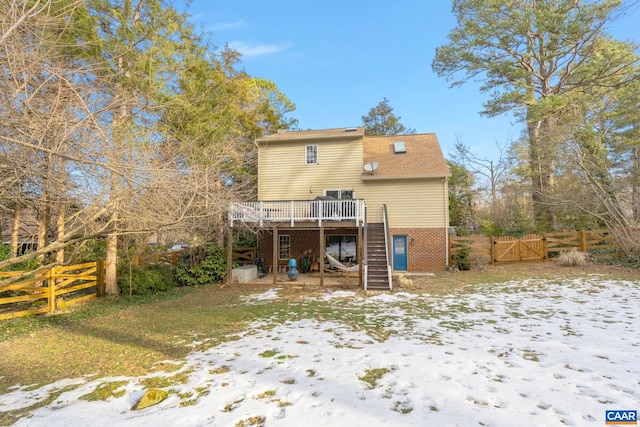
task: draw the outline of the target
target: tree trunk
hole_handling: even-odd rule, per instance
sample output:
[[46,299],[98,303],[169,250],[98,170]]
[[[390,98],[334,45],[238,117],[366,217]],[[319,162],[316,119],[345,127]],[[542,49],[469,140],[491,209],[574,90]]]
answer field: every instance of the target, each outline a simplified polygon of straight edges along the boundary
[[[217,224],[215,225],[215,229],[218,230],[216,235],[215,240],[218,246],[224,247],[224,234],[222,230],[224,230],[224,221],[223,210],[220,206],[216,206],[217,211],[216,214],[216,220]],[[215,183],[218,194],[222,194],[222,180],[218,173],[216,178],[217,178]]]
[[14,211],[13,222],[11,237],[11,241],[12,257],[17,257],[19,249],[19,237],[21,216],[22,208],[19,203],[15,205]]
[[633,147],[632,150],[631,190],[632,192],[632,219],[636,224],[640,219],[640,151],[637,147]]
[[105,272],[105,293],[108,295],[118,295],[117,276],[117,250],[118,238],[117,233],[110,233],[106,239],[106,249]]
[[[46,194],[44,194],[41,201],[38,224],[38,243],[37,241],[38,248],[44,248],[48,243],[48,237],[50,225],[49,226],[50,218],[50,211],[49,196]],[[40,262],[43,266],[46,262],[46,255],[40,255]]]
[[[66,206],[64,203],[60,203],[57,221],[57,240],[59,241],[64,239],[65,230],[66,212]],[[64,247],[56,251],[56,262],[59,264],[64,264],[65,260],[65,251]]]
[[546,197],[547,192],[550,191],[553,184],[554,155],[552,145],[548,142],[549,136],[549,123],[544,120],[528,122],[527,127],[529,139],[530,157],[530,168],[532,188],[532,198],[534,218],[536,227],[539,231],[549,231],[553,229],[554,219],[554,213],[551,205]]

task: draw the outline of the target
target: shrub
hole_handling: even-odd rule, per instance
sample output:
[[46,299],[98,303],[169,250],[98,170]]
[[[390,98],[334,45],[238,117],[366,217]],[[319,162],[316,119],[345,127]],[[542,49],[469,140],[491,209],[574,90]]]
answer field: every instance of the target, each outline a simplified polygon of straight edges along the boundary
[[126,274],[119,275],[118,285],[121,293],[132,295],[146,295],[160,292],[164,292],[176,287],[177,283],[173,273],[169,266],[155,265],[143,267],[131,266],[130,275],[128,270]]
[[471,270],[471,262],[470,255],[471,249],[468,247],[463,246],[463,247],[458,248],[452,257],[453,263],[455,268],[459,270]]
[[[15,271],[32,270],[36,269],[39,265],[39,260],[36,258],[32,258],[32,259],[16,264],[4,268],[0,270],[1,271]],[[10,245],[0,244],[0,261],[4,261],[12,258],[12,250]]]
[[582,266],[586,265],[586,253],[578,251],[574,248],[573,250],[569,251],[561,252],[557,259],[558,264],[564,266]]
[[[192,254],[188,254],[177,264],[175,272],[178,283],[183,286],[192,286],[203,285],[221,281],[227,275],[226,254],[224,249],[217,245],[209,245],[192,250]],[[192,258],[200,261],[194,264],[190,262]]]
[[87,240],[75,246],[69,247],[69,252],[71,255],[71,264],[77,264],[102,260],[106,258],[106,240]]
[[595,260],[599,263],[624,267],[636,269],[640,269],[640,257],[634,256],[621,256],[623,257],[605,258],[598,258]]

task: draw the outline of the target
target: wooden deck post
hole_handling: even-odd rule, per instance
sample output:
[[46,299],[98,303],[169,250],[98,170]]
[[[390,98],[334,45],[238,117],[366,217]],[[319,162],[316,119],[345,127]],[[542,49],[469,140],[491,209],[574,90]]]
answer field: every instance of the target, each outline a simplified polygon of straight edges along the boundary
[[278,251],[278,231],[277,226],[273,226],[273,254],[272,261],[273,281],[273,285],[277,285],[278,265],[278,260],[279,256]]
[[357,248],[356,255],[357,253],[356,260],[357,264],[358,262],[359,267],[358,272],[359,282],[359,286],[362,287],[363,285],[363,266],[364,262],[363,257],[363,226],[361,223],[358,227],[358,231],[356,247]]
[[322,287],[324,284],[324,267],[325,249],[325,245],[324,226],[320,226],[319,236],[320,242],[319,240],[320,252],[319,266],[320,274],[320,286]]

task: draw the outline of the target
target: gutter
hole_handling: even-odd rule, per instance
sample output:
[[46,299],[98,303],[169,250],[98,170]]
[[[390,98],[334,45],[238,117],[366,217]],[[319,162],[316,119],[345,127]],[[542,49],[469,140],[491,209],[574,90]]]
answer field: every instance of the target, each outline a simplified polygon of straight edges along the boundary
[[361,177],[362,181],[385,180],[422,179],[428,179],[439,178],[448,179],[451,175],[449,174],[445,175],[441,174],[429,175],[417,175],[395,176],[378,176],[372,175],[362,174]]

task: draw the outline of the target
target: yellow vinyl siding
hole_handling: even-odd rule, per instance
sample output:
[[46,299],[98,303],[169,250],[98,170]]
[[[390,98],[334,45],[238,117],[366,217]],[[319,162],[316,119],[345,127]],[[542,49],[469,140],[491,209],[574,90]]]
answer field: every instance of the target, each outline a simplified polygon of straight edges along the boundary
[[366,182],[358,196],[365,199],[367,207],[367,222],[382,222],[382,205],[386,203],[390,227],[395,228],[441,228],[445,226],[446,214],[446,195],[442,178],[435,179],[406,179],[371,181]]
[[[442,228],[449,225],[444,223],[448,220],[446,187],[442,178],[422,178],[374,179],[363,181],[363,139],[334,140],[320,139],[272,141],[259,141],[258,168],[258,201],[298,200],[312,200],[324,194],[324,190],[353,190],[355,198],[364,199],[367,206],[367,222],[382,222],[382,205],[386,203],[389,216],[390,226],[394,228]],[[306,145],[318,145],[318,165],[306,165]]]
[[[286,200],[311,200],[318,196],[322,196],[325,189],[353,189],[355,198],[363,198],[359,193],[362,186],[361,175],[363,160],[362,140],[340,141],[312,141],[303,141],[271,142],[259,148],[258,187],[258,200],[263,201]],[[306,165],[305,145],[318,145],[318,164],[312,165]]]

